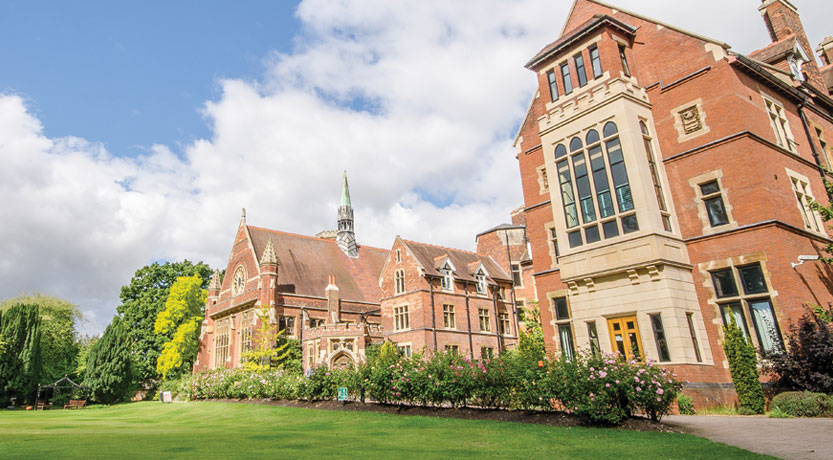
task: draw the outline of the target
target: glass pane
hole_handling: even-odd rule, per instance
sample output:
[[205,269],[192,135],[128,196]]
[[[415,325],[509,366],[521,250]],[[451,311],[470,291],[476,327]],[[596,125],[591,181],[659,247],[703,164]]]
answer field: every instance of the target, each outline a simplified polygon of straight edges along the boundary
[[769,298],[759,300],[749,301],[748,305],[751,313],[753,325],[754,325],[760,346],[765,351],[776,351],[782,348],[781,340],[777,325]]
[[712,227],[727,224],[728,220],[723,201],[721,196],[715,196],[717,197],[704,200],[710,223]]
[[623,161],[623,157],[620,142],[618,137],[617,137],[610,140],[605,143],[611,165]]
[[602,75],[602,70],[598,48],[594,46],[594,47],[590,48],[589,53],[590,51],[591,65],[593,70],[594,78],[597,78]]
[[568,64],[564,63],[561,67],[562,79],[565,94],[569,94],[572,90],[572,83],[570,77],[570,73]]
[[659,360],[662,362],[670,361],[670,356],[662,322],[661,317],[658,313],[654,315],[650,315],[651,321],[658,352]]
[[556,101],[558,98],[558,93],[555,72],[551,70],[547,72],[548,81],[551,97],[551,101]]
[[585,68],[583,58],[581,54],[574,56],[574,62],[580,87],[586,85],[587,81]]
[[591,352],[595,355],[600,354],[600,347],[598,335],[596,326],[595,322],[588,322],[587,325],[588,331],[588,335],[590,340]]
[[569,312],[567,306],[566,298],[562,297],[553,299],[555,305],[556,315],[556,320],[562,320],[569,319]]
[[575,204],[572,204],[565,206],[565,216],[567,223],[567,227],[573,227],[578,225],[578,215],[577,208]]
[[571,248],[575,247],[583,245],[582,244],[582,239],[581,232],[579,231],[573,231],[575,232],[568,233],[568,241]]
[[686,315],[693,347],[695,351],[695,355],[697,362],[702,362],[702,359],[695,331],[693,320],[693,313],[687,313]]
[[745,294],[752,294],[766,292],[767,288],[761,269],[760,264],[752,265],[738,268],[743,288]]
[[617,350],[623,357],[626,356],[624,342],[623,336],[621,334],[617,334],[615,335],[616,347]]
[[701,192],[704,196],[709,194],[716,193],[720,191],[717,181],[713,181],[700,185]]
[[630,215],[621,218],[622,228],[624,234],[634,232],[639,230],[637,219],[635,214]]
[[585,229],[585,236],[587,244],[599,241],[601,240],[599,231],[598,226],[594,225]]
[[604,137],[608,137],[618,132],[616,125],[614,122],[609,122],[607,123],[606,123],[603,129],[603,133]]
[[557,159],[567,154],[567,152],[566,147],[562,144],[560,144],[556,147],[555,152],[555,158]]
[[591,130],[587,132],[585,140],[586,140],[587,145],[590,145],[599,141],[600,140],[599,135],[597,131],[593,129],[591,129]]
[[621,329],[620,324],[621,323],[615,322],[617,323],[613,323],[613,328],[615,331],[619,331]]
[[613,203],[611,195],[609,191],[605,191],[598,193],[597,198],[599,207],[600,217],[603,218],[612,216],[615,212],[613,207]]
[[649,132],[647,127],[643,120],[639,122],[641,133],[646,136],[649,136]]
[[617,198],[620,212],[625,212],[633,209],[634,205],[632,199],[631,190],[628,184],[626,184],[616,188]]
[[581,139],[577,137],[574,137],[570,142],[570,152],[574,152],[581,149],[583,146]]
[[734,318],[735,322],[742,330],[745,336],[748,336],[748,330],[745,322],[741,304],[738,302],[732,302],[734,303],[724,304],[720,306],[724,324],[728,326],[731,322],[732,318]]
[[615,237],[619,235],[618,225],[616,220],[611,220],[602,224],[605,239]]
[[563,324],[559,326],[559,334],[561,345],[562,352],[565,354],[566,358],[571,359],[574,355],[574,351],[571,328],[569,324]]
[[630,343],[633,359],[640,361],[642,358],[639,349],[638,340],[635,332],[628,332],[628,338]]
[[711,273],[713,283],[715,287],[717,297],[719,298],[737,296],[738,293],[733,274],[731,269],[723,269]]

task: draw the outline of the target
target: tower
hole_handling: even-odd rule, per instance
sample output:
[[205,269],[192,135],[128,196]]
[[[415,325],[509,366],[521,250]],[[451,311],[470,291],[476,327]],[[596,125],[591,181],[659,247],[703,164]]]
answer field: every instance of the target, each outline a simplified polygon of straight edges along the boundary
[[358,248],[355,240],[353,211],[350,198],[346,172],[344,172],[340,205],[338,209],[338,227],[336,239],[339,247],[346,255],[353,258],[358,257]]

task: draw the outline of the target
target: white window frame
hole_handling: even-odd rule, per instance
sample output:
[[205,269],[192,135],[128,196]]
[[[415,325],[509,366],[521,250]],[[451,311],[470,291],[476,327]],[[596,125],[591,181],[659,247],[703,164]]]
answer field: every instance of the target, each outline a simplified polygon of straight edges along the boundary
[[399,269],[394,272],[395,290],[395,294],[401,294],[405,292],[405,277],[403,269]]
[[825,234],[824,229],[824,224],[819,213],[810,207],[810,203],[815,200],[808,178],[789,169],[786,169],[790,182],[792,192],[796,199],[796,205],[802,216],[806,230],[820,234]]
[[480,307],[482,308],[478,308],[478,316],[480,328],[480,332],[491,332],[491,328],[490,313],[488,308],[484,308]]
[[770,123],[776,137],[776,144],[794,153],[798,153],[794,136],[790,129],[789,122],[786,116],[786,111],[783,105],[774,98],[766,95],[762,94],[764,100],[765,106]]
[[455,306],[451,304],[443,304],[443,324],[445,329],[456,329],[456,317]]
[[394,325],[394,331],[402,331],[410,329],[409,312],[408,305],[403,305],[401,306],[393,307]]

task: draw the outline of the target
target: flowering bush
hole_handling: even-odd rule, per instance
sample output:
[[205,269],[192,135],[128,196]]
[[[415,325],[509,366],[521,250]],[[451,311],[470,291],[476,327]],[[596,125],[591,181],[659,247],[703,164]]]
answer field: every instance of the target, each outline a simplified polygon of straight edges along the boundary
[[534,360],[513,351],[506,351],[492,360],[474,361],[454,353],[438,352],[428,356],[417,354],[411,357],[400,356],[395,348],[382,346],[378,355],[370,357],[356,368],[339,370],[320,367],[306,377],[278,370],[264,373],[256,373],[238,369],[213,371],[186,377],[175,383],[166,383],[179,399],[254,398],[322,400],[336,399],[338,387],[347,387],[352,398],[358,399],[366,395],[377,402],[409,405],[436,406],[561,410],[584,417],[593,423],[618,424],[635,413],[642,413],[656,421],[668,412],[682,386],[669,371],[652,363],[629,362],[616,355],[595,356],[579,355],[572,358]]

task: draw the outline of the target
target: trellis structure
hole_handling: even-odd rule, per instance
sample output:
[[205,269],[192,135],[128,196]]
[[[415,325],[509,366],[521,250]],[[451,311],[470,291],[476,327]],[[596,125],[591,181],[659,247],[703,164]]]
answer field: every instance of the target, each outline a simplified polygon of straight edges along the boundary
[[47,391],[51,392],[50,396],[44,398],[44,403],[50,400],[54,400],[56,396],[66,391],[71,395],[77,391],[79,391],[83,399],[87,399],[89,392],[89,387],[77,384],[66,376],[51,384],[45,385],[38,385],[36,401],[40,402],[42,393],[45,397]]

